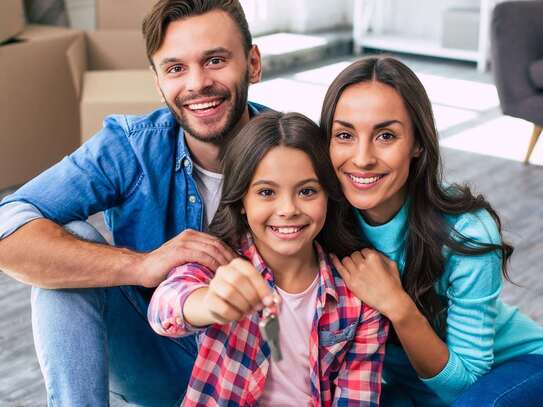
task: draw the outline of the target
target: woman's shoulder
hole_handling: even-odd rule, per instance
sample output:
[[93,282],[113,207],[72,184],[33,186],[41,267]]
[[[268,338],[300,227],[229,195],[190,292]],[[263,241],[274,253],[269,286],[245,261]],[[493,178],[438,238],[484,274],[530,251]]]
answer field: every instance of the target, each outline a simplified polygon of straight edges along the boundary
[[470,241],[478,243],[489,244],[501,244],[501,234],[495,219],[486,209],[481,209],[471,212],[466,212],[458,214],[445,214],[444,216],[447,223],[451,229],[451,233],[456,240],[466,238]]

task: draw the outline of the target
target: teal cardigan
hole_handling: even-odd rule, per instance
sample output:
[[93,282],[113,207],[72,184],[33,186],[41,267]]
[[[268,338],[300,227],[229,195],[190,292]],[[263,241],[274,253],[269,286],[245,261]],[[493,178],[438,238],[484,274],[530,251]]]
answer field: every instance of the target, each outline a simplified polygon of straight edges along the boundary
[[[432,378],[423,379],[418,377],[401,348],[391,343],[387,344],[383,377],[385,381],[404,390],[418,405],[439,406],[448,405],[480,377],[491,370],[493,366],[523,354],[543,354],[543,328],[516,309],[503,303],[499,298],[502,287],[501,256],[495,252],[474,256],[461,255],[444,249],[445,262],[443,273],[435,286],[439,294],[448,300],[446,340],[449,351],[449,359],[442,371]],[[402,276],[405,268],[405,243],[409,206],[407,202],[396,215],[384,225],[370,226],[356,210],[356,214],[363,238],[375,248],[396,262]],[[462,234],[477,241],[497,243],[501,240],[496,224],[488,212],[482,210],[477,212],[445,217],[449,225]]]

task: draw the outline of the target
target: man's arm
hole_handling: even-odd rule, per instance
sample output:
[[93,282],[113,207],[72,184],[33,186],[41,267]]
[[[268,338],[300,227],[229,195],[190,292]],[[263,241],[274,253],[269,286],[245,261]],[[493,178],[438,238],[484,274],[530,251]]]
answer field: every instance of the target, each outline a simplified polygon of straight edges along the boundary
[[213,270],[235,258],[235,253],[217,238],[194,230],[186,230],[157,249],[148,253],[140,253],[103,244],[89,242],[78,239],[50,220],[44,219],[36,219],[26,224],[10,235],[0,241],[0,269],[19,281],[46,288],[81,288],[122,285],[139,285],[149,287],[156,287],[175,266],[190,262],[197,262]]

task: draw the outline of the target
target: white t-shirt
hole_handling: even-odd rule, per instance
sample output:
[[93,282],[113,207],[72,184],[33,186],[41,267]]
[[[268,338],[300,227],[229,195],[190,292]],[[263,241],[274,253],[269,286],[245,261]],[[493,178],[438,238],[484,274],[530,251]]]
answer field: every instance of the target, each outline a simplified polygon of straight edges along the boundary
[[223,178],[222,174],[209,171],[199,166],[193,162],[193,176],[196,182],[198,191],[203,199],[204,207],[205,222],[204,229],[207,229],[215,214],[219,205],[222,188]]
[[313,320],[316,310],[319,273],[307,289],[300,293],[292,294],[286,292],[278,287],[276,289],[282,301],[281,310],[278,315],[280,330],[279,341],[283,358],[279,363],[270,359],[270,366],[267,376],[264,391],[258,402],[259,407],[306,406],[312,406],[312,399],[310,377],[309,346]]

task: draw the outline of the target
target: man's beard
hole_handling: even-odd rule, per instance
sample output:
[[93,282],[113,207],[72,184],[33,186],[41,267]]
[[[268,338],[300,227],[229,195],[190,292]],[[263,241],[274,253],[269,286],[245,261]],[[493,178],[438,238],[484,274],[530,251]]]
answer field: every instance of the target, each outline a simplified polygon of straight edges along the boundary
[[[206,88],[198,94],[183,98],[177,97],[175,100],[175,105],[177,109],[174,109],[167,101],[166,103],[170,111],[175,117],[181,127],[193,137],[200,141],[217,145],[221,145],[226,141],[233,136],[232,131],[238,123],[244,112],[247,104],[249,80],[249,71],[247,70],[241,80],[235,88],[233,98],[231,92],[227,90],[221,90],[214,87]],[[184,105],[203,97],[218,97],[225,100],[221,103],[226,103],[229,99],[233,101],[233,106],[227,114],[226,122],[223,128],[218,130],[214,133],[209,133],[199,132],[195,127],[191,126],[184,112]]]

